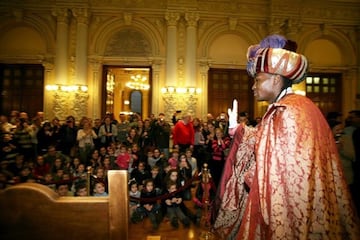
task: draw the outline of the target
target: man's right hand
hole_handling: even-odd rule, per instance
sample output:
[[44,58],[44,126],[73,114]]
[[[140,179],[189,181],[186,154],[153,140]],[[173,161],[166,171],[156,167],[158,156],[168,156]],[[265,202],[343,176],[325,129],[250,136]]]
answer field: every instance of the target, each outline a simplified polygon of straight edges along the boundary
[[237,120],[238,118],[238,102],[235,98],[233,101],[233,106],[231,110],[229,107],[228,111],[229,119],[229,128],[235,128],[238,124]]

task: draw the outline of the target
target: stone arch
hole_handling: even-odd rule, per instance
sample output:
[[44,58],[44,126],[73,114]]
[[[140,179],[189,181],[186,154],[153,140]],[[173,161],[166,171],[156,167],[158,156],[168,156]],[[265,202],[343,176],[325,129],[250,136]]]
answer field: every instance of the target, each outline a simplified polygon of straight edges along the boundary
[[103,24],[101,28],[94,34],[94,41],[90,45],[91,49],[95,54],[104,56],[108,44],[112,44],[111,41],[125,33],[130,33],[134,36],[142,37],[142,43],[149,44],[149,49],[148,56],[160,56],[164,54],[163,43],[163,41],[160,36],[155,27],[148,23],[134,19],[131,25],[127,25],[121,22],[118,18],[115,18]]
[[244,24],[238,24],[237,28],[234,30],[229,29],[229,25],[224,22],[215,24],[204,33],[200,40],[199,49],[199,53],[198,53],[201,58],[208,58],[211,51],[214,43],[218,40],[226,35],[231,38],[230,34],[234,36],[233,42],[237,40],[235,38],[239,39],[240,46],[236,46],[240,51],[238,55],[241,59],[242,65],[246,61],[245,57],[248,47],[253,44],[259,42],[261,38],[260,34],[250,27]]
[[[19,56],[23,55],[27,55],[35,59],[42,58],[46,55],[54,53],[55,45],[55,40],[53,32],[47,24],[37,17],[31,16],[26,16],[23,21],[19,22],[14,20],[4,21],[0,26],[0,31],[3,33],[0,38],[0,52],[13,53]],[[19,40],[21,43],[20,45]]]
[[319,51],[326,53],[326,55],[321,57],[327,58],[336,57],[338,56],[342,58],[338,61],[328,61],[330,60],[319,62],[333,67],[334,67],[334,63],[336,67],[347,66],[352,66],[356,65],[356,57],[354,48],[350,41],[348,37],[344,36],[343,33],[330,29],[329,28],[325,34],[319,30],[313,30],[301,35],[298,42],[299,46],[298,52],[302,52],[306,56],[309,58],[310,63],[315,61],[315,64],[317,59],[313,59],[311,52],[316,46],[317,52],[316,50],[318,56]]

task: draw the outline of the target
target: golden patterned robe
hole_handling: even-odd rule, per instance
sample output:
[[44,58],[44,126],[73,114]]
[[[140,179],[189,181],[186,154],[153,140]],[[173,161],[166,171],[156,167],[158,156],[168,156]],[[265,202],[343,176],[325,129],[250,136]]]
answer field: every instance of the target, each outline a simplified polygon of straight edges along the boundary
[[[344,177],[333,135],[329,128],[327,123],[319,109],[308,98],[293,94],[288,94],[276,103],[270,105],[260,124],[257,128],[254,152],[256,161],[253,173],[249,172],[253,168],[237,171],[232,167],[225,170],[220,192],[221,206],[215,221],[215,230],[222,232],[226,239],[233,239],[233,233],[236,232],[236,239],[328,239],[360,239],[359,224]],[[234,136],[238,146],[244,146],[244,130],[239,129]],[[253,161],[250,154],[244,154],[231,162],[244,164],[248,161]],[[233,214],[236,207],[235,203],[239,209],[245,208],[244,212],[239,210],[237,219]],[[239,185],[245,182],[251,187],[248,196],[244,186]],[[225,217],[230,214],[232,221]],[[237,180],[237,185],[232,183]]]
[[238,231],[245,208],[248,194],[245,183],[247,183],[251,177],[251,173],[253,173],[255,166],[255,160],[254,149],[256,137],[256,129],[245,126],[245,127],[239,125],[235,131],[236,138],[233,139],[229,154],[226,160],[222,177],[219,186],[219,190],[215,200],[214,212],[213,214],[216,218],[213,225],[213,230],[224,239],[234,239]]
[[319,109],[308,98],[293,94],[288,94],[278,102],[269,107],[258,129],[255,147],[256,169],[248,197],[246,209],[243,217],[237,239],[360,239],[358,221],[344,177],[335,142],[327,123]]

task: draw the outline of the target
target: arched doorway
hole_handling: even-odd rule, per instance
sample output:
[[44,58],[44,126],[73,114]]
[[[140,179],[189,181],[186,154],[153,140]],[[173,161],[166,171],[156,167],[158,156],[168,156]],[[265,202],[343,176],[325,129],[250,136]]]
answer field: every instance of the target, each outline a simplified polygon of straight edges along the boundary
[[114,115],[115,119],[117,119],[120,113],[124,113],[129,116],[135,112],[140,113],[143,119],[148,117],[151,112],[150,105],[151,107],[151,67],[132,67],[110,66],[103,66],[103,81],[104,83],[103,96],[105,96],[102,101],[102,114],[111,113]]

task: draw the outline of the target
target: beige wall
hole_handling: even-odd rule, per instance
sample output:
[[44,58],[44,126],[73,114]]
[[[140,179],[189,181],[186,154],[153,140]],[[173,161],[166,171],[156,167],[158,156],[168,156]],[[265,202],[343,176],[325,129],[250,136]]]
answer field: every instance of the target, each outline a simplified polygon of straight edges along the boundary
[[[79,117],[85,114],[93,118],[101,117],[102,81],[102,65],[152,67],[152,103],[150,111],[154,113],[165,112],[170,115],[172,110],[181,105],[189,105],[197,116],[202,117],[207,114],[207,70],[211,67],[245,69],[246,62],[245,55],[249,45],[257,43],[269,33],[280,33],[297,41],[299,46],[298,51],[305,54],[309,59],[311,72],[338,72],[344,74],[343,110],[345,114],[349,109],[360,108],[360,101],[355,96],[360,94],[360,56],[359,43],[360,3],[356,1],[317,1],[313,3],[303,2],[296,6],[289,8],[285,1],[253,1],[239,4],[235,1],[191,1],[152,0],[146,1],[118,1],[79,0],[71,4],[66,1],[57,1],[57,6],[52,5],[53,1],[27,1],[23,5],[9,0],[0,2],[0,63],[42,63],[45,68],[45,84],[55,84],[56,70],[57,25],[61,19],[54,16],[54,9],[65,9],[68,14],[66,20],[68,31],[67,49],[61,49],[67,53],[67,79],[63,84],[76,84],[76,56],[76,52],[77,22],[87,22],[87,53],[85,57],[88,64],[87,77],[88,93],[77,96],[55,96],[54,92],[44,91],[44,110],[47,117],[51,118],[56,115],[61,118],[69,113]],[[186,67],[187,55],[186,51],[187,27],[190,22],[185,18],[185,14],[192,12],[198,13],[198,19],[195,23],[196,31],[195,39],[196,47],[196,74],[195,87],[202,88],[202,93],[192,100],[181,96],[174,102],[166,103],[167,100],[160,90],[169,83],[166,74],[168,23],[164,16],[170,12],[176,12],[180,16],[176,23],[177,50],[175,55],[177,74],[176,87],[186,87]],[[266,107],[262,102],[255,106],[255,114],[260,116]],[[88,9],[87,14],[77,15],[78,9]],[[65,101],[60,107],[55,108],[56,101]],[[304,84],[297,89],[305,90]]]

